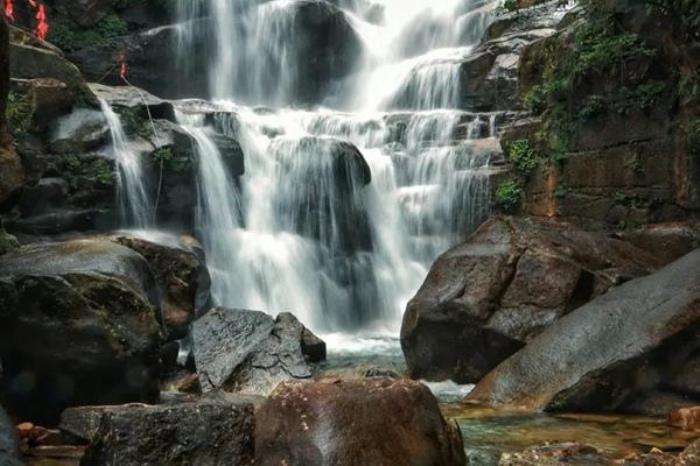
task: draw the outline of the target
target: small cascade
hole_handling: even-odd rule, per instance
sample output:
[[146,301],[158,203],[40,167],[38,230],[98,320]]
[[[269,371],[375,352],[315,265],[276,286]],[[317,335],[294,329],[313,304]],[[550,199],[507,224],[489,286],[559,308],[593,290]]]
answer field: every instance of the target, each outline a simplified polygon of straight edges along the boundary
[[112,141],[112,148],[117,170],[117,192],[121,223],[124,227],[144,229],[154,224],[154,207],[148,193],[147,181],[139,154],[131,146],[119,116],[105,100],[100,99],[101,108],[108,125]]

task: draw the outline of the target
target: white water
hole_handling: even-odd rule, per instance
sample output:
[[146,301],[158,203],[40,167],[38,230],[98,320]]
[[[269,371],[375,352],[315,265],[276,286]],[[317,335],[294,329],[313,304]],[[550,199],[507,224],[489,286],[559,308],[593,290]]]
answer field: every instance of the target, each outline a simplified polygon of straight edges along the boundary
[[139,154],[132,148],[127,137],[119,116],[105,100],[100,99],[101,108],[109,127],[112,143],[112,148],[117,170],[117,192],[121,223],[124,227],[145,228],[153,225],[153,204],[148,195],[147,181]]
[[[299,0],[242,1],[222,0],[179,0],[182,21],[209,14],[212,26],[211,93],[225,109],[212,127],[205,127],[204,118],[180,115],[180,121],[195,141],[199,162],[198,236],[202,239],[213,280],[213,295],[218,304],[271,312],[291,311],[314,330],[337,335],[347,331],[396,335],[406,303],[417,290],[435,257],[472,232],[489,210],[488,163],[494,145],[495,115],[476,115],[461,110],[460,64],[483,35],[497,1],[457,0],[334,0],[341,9],[339,17],[357,34],[361,49],[348,77],[334,81],[317,100],[312,111],[293,107],[299,102],[299,91],[310,77],[299,51],[305,37],[298,27]],[[238,139],[245,155],[246,173],[237,181],[231,178],[211,137],[213,131]],[[360,152],[371,172],[371,182],[365,185],[363,167],[355,148]],[[180,48],[185,60],[190,33],[183,33]],[[272,106],[264,110],[253,105]]]

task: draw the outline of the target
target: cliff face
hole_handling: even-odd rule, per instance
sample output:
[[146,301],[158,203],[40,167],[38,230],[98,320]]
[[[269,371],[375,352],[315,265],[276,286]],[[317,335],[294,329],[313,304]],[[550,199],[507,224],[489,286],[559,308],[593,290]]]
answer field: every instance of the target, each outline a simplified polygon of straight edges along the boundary
[[522,188],[522,211],[527,214],[560,218],[593,228],[632,229],[646,224],[694,219],[700,211],[700,104],[700,79],[697,72],[700,55],[700,44],[697,32],[698,5],[679,7],[683,2],[640,2],[623,0],[583,1],[582,8],[571,16],[571,24],[553,36],[533,44],[525,50],[519,72],[520,92],[524,107],[534,116],[510,128],[503,137],[503,147],[514,162],[526,154],[538,167],[515,180]]

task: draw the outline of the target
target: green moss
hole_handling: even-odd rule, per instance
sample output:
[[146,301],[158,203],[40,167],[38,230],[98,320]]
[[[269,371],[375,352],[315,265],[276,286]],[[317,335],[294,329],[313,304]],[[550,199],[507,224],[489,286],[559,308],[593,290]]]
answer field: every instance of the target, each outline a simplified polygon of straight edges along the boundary
[[513,179],[509,179],[501,182],[497,188],[495,196],[496,196],[496,204],[503,210],[507,212],[513,212],[519,207],[522,201],[523,193],[522,189],[517,181]]
[[172,147],[167,146],[157,149],[151,153],[151,163],[156,166],[162,166],[167,170],[179,173],[187,172],[191,167],[191,162],[187,156],[179,156],[174,151]]
[[30,99],[27,94],[21,94],[17,92],[11,91],[8,96],[6,114],[7,119],[12,129],[17,132],[23,132],[28,131],[31,125],[32,117],[32,107]]
[[80,156],[73,154],[67,154],[62,156],[62,160],[65,172],[64,175],[72,189],[75,190],[88,183],[98,188],[109,188],[115,184],[115,174],[109,163],[105,160],[96,156]]
[[535,150],[531,147],[529,142],[526,138],[512,142],[508,148],[509,158],[515,167],[518,174],[525,177],[529,177],[534,171],[539,163],[537,157]]
[[92,28],[82,28],[73,23],[56,21],[52,25],[48,38],[49,40],[60,48],[67,51],[73,51],[85,48],[99,46],[107,46],[115,44],[115,39],[128,34],[128,29],[127,25],[120,17],[115,14],[110,14],[103,18]]

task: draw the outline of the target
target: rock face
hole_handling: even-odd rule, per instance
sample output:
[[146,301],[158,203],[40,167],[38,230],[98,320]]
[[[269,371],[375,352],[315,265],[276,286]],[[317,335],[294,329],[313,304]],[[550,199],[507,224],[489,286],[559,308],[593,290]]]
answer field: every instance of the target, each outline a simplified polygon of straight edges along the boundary
[[[209,291],[210,277],[201,250],[197,250],[196,240],[189,238],[182,238],[172,237],[162,234],[161,243],[154,242],[131,236],[118,236],[114,238],[116,242],[141,254],[148,262],[159,286],[159,292],[161,299],[161,313],[163,322],[168,332],[168,339],[185,337],[189,325],[194,319],[197,314],[207,309],[210,299]],[[194,244],[194,248],[188,246],[187,242]]]
[[497,217],[484,223],[467,242],[452,249],[438,259],[415,297],[408,304],[401,331],[401,341],[411,377],[433,380],[451,379],[460,383],[475,382],[558,319],[615,285],[652,271],[657,262],[640,250],[621,241],[575,229],[570,225],[524,218]]
[[72,413],[74,428],[78,428],[79,417],[85,419],[92,434],[92,441],[81,463],[84,466],[154,466],[180,464],[209,466],[250,464],[253,457],[253,437],[255,426],[253,403],[246,401],[220,397],[172,405],[149,406],[145,405],[129,405],[107,408],[93,407],[81,408],[83,413]]
[[12,146],[10,133],[7,122],[6,116],[7,112],[8,94],[10,90],[9,36],[8,28],[3,17],[0,21],[0,206],[13,196],[22,186],[24,182],[24,171],[20,160]]
[[15,426],[11,421],[1,406],[0,407],[0,463],[4,466],[21,466],[22,464],[18,438],[17,438]]
[[94,101],[94,97],[87,86],[78,68],[64,57],[56,48],[46,43],[33,38],[18,28],[11,28],[10,53],[12,57],[10,64],[10,70],[12,78],[21,79],[50,78],[64,83],[75,96],[81,96],[90,100]]
[[[293,379],[309,379],[312,374],[303,354],[305,328],[293,315],[286,313],[280,314],[276,320],[262,312],[215,308],[192,324],[192,334],[194,349],[194,358],[203,392],[221,388],[227,391],[266,396],[282,381]],[[318,356],[314,351],[311,356]]]
[[[696,363],[700,346],[700,250],[697,250],[652,275],[634,280],[610,291],[558,321],[519,352],[501,364],[479,383],[467,399],[479,403],[513,406],[535,411],[544,410],[593,411],[612,410],[654,413],[654,399],[657,392],[673,386],[678,378],[689,375],[687,367]],[[689,381],[690,391],[673,390],[685,399],[686,405],[697,405],[700,381],[695,372],[695,379]]]
[[331,464],[340,466],[361,465],[466,465],[466,460],[459,428],[446,422],[440,412],[437,401],[425,385],[408,380],[378,379],[349,381],[332,381],[312,383],[290,382],[280,385],[271,396],[259,409],[256,416],[255,464],[269,466],[282,464],[311,466]]
[[157,321],[157,288],[146,260],[134,251],[106,240],[77,240],[66,242],[23,247],[0,257],[0,354],[4,367],[2,392],[13,413],[24,419],[51,423],[65,407],[73,405],[155,400],[158,392],[160,330]]

